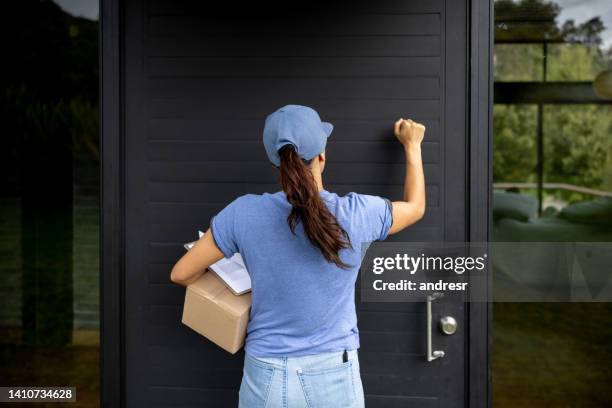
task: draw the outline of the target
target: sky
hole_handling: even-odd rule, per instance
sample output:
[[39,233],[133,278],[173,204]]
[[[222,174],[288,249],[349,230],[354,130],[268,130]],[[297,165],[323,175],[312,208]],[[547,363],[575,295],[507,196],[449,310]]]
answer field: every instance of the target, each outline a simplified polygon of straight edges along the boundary
[[99,12],[99,0],[52,0],[57,4],[65,11],[69,13],[74,16],[87,18],[93,20],[98,20]]
[[[601,17],[607,29],[602,34],[603,43],[606,49],[612,46],[612,0],[554,0],[563,8],[559,17],[559,24],[569,19],[574,19],[578,24],[586,21],[595,16]],[[53,0],[63,9],[73,15],[83,17],[94,20],[98,20],[99,10],[99,5],[98,0]]]
[[590,19],[596,16],[600,16],[606,28],[602,35],[603,44],[606,49],[612,46],[612,0],[556,0],[555,2],[561,6],[562,10],[559,17],[559,22],[563,22],[569,19],[574,19],[577,23],[581,23]]

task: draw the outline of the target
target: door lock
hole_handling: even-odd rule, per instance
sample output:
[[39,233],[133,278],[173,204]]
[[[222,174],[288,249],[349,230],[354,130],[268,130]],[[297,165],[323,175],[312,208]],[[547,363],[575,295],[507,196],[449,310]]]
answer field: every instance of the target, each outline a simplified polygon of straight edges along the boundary
[[447,335],[451,335],[455,333],[457,329],[458,325],[456,319],[455,319],[451,316],[445,316],[441,318],[439,323],[440,329],[443,333]]

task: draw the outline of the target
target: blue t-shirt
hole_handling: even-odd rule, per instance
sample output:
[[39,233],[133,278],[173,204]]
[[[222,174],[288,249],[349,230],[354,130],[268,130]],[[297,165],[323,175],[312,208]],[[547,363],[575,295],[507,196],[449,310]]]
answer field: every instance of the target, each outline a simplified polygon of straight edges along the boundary
[[362,259],[362,246],[387,237],[392,221],[391,205],[388,200],[375,196],[352,193],[342,197],[324,190],[319,194],[341,226],[348,234],[353,248],[340,251],[341,260],[352,267],[345,270],[327,261],[316,247],[307,238],[299,222],[294,235],[289,229],[287,217],[291,209],[284,192],[259,195],[248,194],[237,198],[212,219],[211,226],[214,241],[227,258],[238,252],[242,255],[252,281],[252,303],[246,341],[246,352],[257,357],[284,356],[297,356],[359,348],[359,339],[355,306],[355,284]]

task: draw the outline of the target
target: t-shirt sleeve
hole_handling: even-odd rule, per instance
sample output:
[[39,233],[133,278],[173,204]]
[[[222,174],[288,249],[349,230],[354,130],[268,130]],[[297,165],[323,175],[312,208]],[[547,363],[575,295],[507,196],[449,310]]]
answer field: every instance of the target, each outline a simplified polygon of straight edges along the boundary
[[353,194],[354,208],[358,216],[357,221],[359,223],[358,227],[361,231],[365,241],[368,242],[383,240],[387,238],[392,222],[392,203],[388,199],[378,196],[359,194]]
[[239,241],[237,226],[238,224],[237,216],[240,212],[238,208],[239,206],[239,199],[236,199],[225,207],[216,215],[211,220],[210,226],[213,238],[218,248],[219,248],[226,258],[229,258],[239,251],[238,241]]

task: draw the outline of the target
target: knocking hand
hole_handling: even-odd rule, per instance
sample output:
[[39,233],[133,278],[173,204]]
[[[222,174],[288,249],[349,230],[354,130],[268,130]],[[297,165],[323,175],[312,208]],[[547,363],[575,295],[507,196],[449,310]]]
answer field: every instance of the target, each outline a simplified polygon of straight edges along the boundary
[[413,121],[409,119],[404,119],[400,118],[399,120],[395,122],[394,129],[394,133],[398,140],[404,145],[420,145],[424,137],[425,131],[426,130],[425,126],[419,123]]

